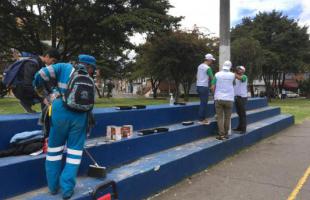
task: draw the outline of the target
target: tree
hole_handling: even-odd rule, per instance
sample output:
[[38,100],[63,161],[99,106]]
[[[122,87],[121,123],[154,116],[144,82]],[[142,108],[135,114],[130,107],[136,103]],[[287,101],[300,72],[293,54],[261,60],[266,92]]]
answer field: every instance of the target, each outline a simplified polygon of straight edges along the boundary
[[307,79],[302,81],[299,81],[299,87],[301,91],[302,94],[306,96],[307,99],[310,99],[310,78]]
[[159,90],[160,83],[168,77],[168,74],[165,65],[159,63],[161,58],[159,57],[158,50],[160,47],[160,38],[158,37],[153,37],[152,40],[150,39],[144,44],[137,48],[137,51],[136,62],[134,65],[134,72],[132,76],[133,79],[144,77],[145,77],[149,78],[153,95],[153,98],[157,98],[158,88]]
[[188,32],[178,30],[174,30],[159,34],[153,37],[149,38],[147,43],[141,47],[141,49],[137,58],[137,63],[140,64],[140,70],[148,73],[154,83],[152,83],[153,89],[153,93],[160,81],[166,78],[170,79],[174,81],[176,94],[175,95],[176,101],[179,97],[179,86],[182,85],[184,92],[185,101],[186,99],[187,101],[190,88],[195,80],[195,76],[197,71],[197,67],[203,59],[203,55],[208,52],[216,54],[218,47],[218,40],[215,38],[209,38],[195,30]]
[[244,18],[241,24],[237,25],[232,31],[232,41],[239,38],[250,37],[258,41],[263,53],[263,62],[261,72],[261,76],[265,82],[267,92],[270,98],[272,91],[272,86],[282,89],[285,81],[285,76],[288,72],[293,73],[299,72],[303,64],[306,60],[310,45],[309,40],[309,36],[307,32],[308,27],[304,26],[300,27],[297,20],[291,19],[279,12],[275,10],[269,13],[265,12],[257,14],[253,19],[249,18]]
[[238,38],[234,40],[231,44],[232,60],[232,64],[233,62],[235,66],[239,66],[242,65],[246,67],[246,72],[248,75],[248,81],[250,88],[251,96],[254,96],[254,92],[253,83],[254,79],[255,79],[259,78],[262,71],[263,57],[263,53],[261,49],[260,43],[258,41],[251,37],[241,37],[243,38]]
[[176,26],[180,18],[174,17],[167,14],[168,10],[171,6],[167,0],[156,0],[152,1],[138,0],[116,0],[114,1],[106,0],[6,0],[1,0],[0,5],[0,44],[7,49],[11,48],[15,48],[21,51],[28,51],[36,54],[40,54],[44,51],[45,47],[43,40],[50,40],[52,46],[61,49],[62,57],[63,60],[70,60],[80,53],[90,53],[96,56],[100,62],[111,64],[109,67],[114,68],[113,64],[118,62],[120,57],[125,58],[124,51],[128,49],[133,49],[134,47],[130,42],[130,36],[136,33],[145,33],[150,34]]

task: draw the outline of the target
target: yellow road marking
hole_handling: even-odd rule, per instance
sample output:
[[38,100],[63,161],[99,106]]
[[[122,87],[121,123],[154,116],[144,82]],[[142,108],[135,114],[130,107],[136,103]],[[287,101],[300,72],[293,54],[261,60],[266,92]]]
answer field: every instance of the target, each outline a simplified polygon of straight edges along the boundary
[[304,174],[298,182],[295,188],[291,193],[287,200],[295,200],[297,195],[298,195],[299,191],[300,191],[310,175],[310,165]]

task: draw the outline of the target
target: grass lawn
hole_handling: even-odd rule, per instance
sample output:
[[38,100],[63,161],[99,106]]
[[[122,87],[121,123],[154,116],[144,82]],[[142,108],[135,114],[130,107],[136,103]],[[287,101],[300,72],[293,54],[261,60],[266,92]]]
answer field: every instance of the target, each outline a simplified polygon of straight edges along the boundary
[[[140,97],[142,98],[111,98],[107,99],[107,98],[98,99],[97,98],[95,107],[98,108],[103,107],[124,106],[128,106],[141,104],[144,105],[149,105],[168,104],[169,100],[164,98],[156,99],[157,100],[145,98]],[[18,100],[14,98],[3,98],[1,99],[0,100],[0,114],[11,114],[24,113],[23,109],[19,104]],[[40,111],[40,107],[38,104],[33,107],[36,111]],[[197,101],[197,98],[191,98],[191,101]]]
[[[272,106],[280,106],[283,113],[287,113],[295,115],[295,119],[296,123],[301,123],[305,120],[310,118],[310,100],[304,99],[287,99],[285,100],[274,100],[269,104]],[[138,104],[147,105],[165,104],[169,103],[169,99],[159,99],[153,100],[155,99],[137,98],[111,98],[109,99],[105,98],[97,99],[95,107],[109,107],[125,105],[134,105]],[[18,102],[15,98],[4,98],[0,100],[0,114],[8,114],[25,113],[21,107]],[[36,111],[40,111],[39,105],[37,105],[34,107]],[[198,101],[198,98],[191,98],[190,101]]]
[[287,113],[291,114],[295,116],[295,123],[300,124],[305,120],[308,119],[310,119],[310,100],[308,99],[290,99],[282,100],[276,99],[278,100],[272,100],[272,102],[268,104],[272,106],[277,106],[281,107],[281,112],[283,113]]

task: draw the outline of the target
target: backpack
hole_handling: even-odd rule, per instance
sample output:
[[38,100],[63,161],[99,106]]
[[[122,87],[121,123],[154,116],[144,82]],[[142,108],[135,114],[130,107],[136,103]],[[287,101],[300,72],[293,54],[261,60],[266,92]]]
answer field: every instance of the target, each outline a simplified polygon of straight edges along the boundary
[[26,62],[32,62],[36,64],[36,65],[40,65],[39,64],[35,59],[21,59],[23,60],[19,60],[10,65],[7,69],[5,69],[3,73],[3,77],[2,82],[6,88],[14,87],[19,84],[22,84],[23,82],[22,80],[18,80],[17,75],[18,77],[18,74]]
[[70,109],[74,111],[81,112],[87,112],[92,110],[94,106],[95,98],[95,85],[94,80],[90,76],[87,71],[84,67],[78,67],[72,74],[69,81],[67,90],[64,95],[63,98],[65,105]]

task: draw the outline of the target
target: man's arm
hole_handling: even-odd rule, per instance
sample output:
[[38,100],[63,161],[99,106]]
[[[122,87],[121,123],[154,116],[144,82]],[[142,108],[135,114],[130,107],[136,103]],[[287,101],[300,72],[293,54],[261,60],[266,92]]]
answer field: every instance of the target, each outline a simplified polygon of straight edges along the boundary
[[42,91],[44,90],[46,83],[52,80],[57,78],[57,74],[59,74],[60,73],[61,65],[57,64],[54,65],[46,67],[43,68],[36,73],[34,77],[33,85],[35,89],[40,96],[42,95]]
[[213,72],[212,68],[209,67],[207,71],[207,75],[208,75],[210,80],[212,81],[214,78]]
[[215,89],[217,88],[215,88],[217,79],[215,78],[217,77],[214,77],[211,82],[211,90],[214,94],[215,93]]
[[235,74],[236,79],[240,80],[241,82],[245,82],[247,80],[247,76],[245,75],[241,75]]

